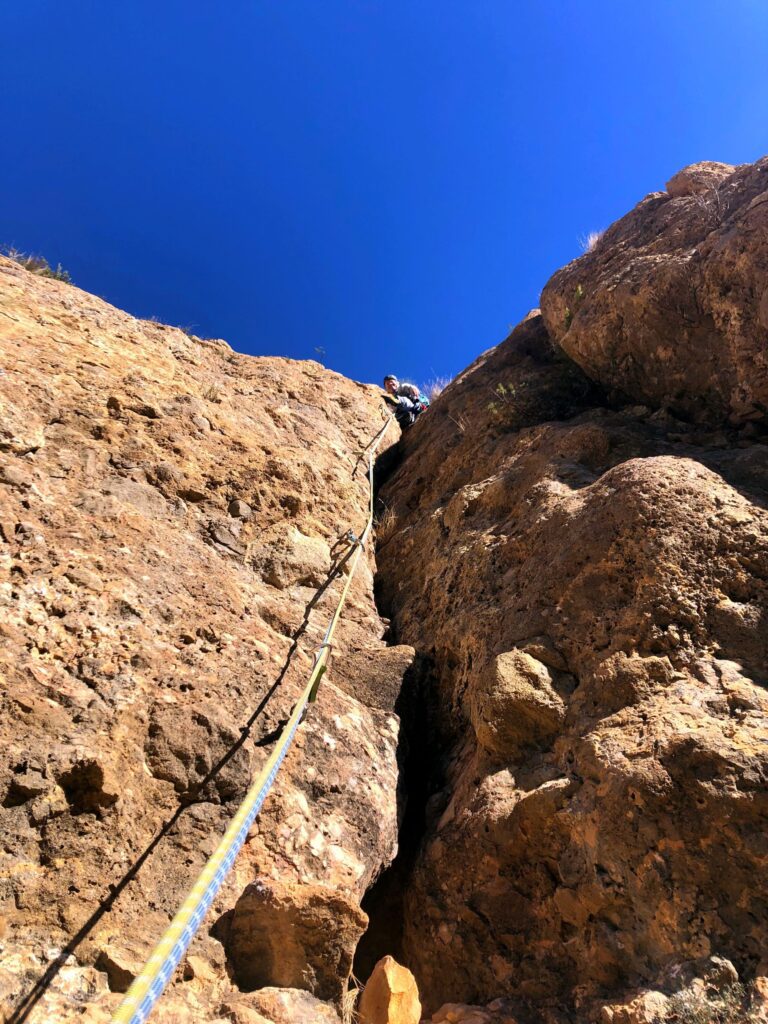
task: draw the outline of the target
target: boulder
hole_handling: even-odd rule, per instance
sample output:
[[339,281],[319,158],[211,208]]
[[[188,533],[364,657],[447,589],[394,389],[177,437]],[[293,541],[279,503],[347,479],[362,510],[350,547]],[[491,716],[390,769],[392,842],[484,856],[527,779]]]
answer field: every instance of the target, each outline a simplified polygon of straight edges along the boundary
[[414,978],[410,971],[396,962],[391,956],[385,956],[376,965],[365,986],[357,1006],[357,1012],[360,1024],[419,1024],[421,1017],[421,1005],[417,986]]
[[367,917],[357,905],[334,890],[318,885],[292,885],[272,880],[261,880],[248,886],[236,903],[226,943],[227,955],[238,985],[248,991],[268,987],[304,989],[320,999],[340,1003],[349,979],[355,947],[368,922]]
[[764,423],[768,406],[768,362],[764,345],[768,322],[768,157],[736,169],[713,163],[695,164],[671,178],[667,191],[649,195],[605,232],[598,247],[555,273],[541,293],[542,314],[551,337],[594,380],[633,401],[671,410],[697,422],[744,424],[751,421]]
[[733,165],[712,161],[704,161],[687,166],[675,174],[666,184],[666,190],[669,195],[675,197],[698,195],[715,189],[727,179],[736,169]]
[[555,689],[546,666],[528,654],[517,649],[496,656],[486,671],[473,684],[470,699],[470,714],[478,741],[486,749],[505,758],[514,758],[526,747],[533,747],[546,742],[557,734],[565,716],[565,703]]

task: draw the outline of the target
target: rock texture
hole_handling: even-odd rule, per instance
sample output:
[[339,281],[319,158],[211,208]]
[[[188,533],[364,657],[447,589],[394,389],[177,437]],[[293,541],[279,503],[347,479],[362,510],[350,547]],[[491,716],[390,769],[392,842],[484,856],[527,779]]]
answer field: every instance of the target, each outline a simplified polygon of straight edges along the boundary
[[263,988],[273,984],[286,988],[308,988],[321,999],[340,1003],[350,975],[355,948],[367,925],[367,917],[356,903],[329,887],[309,884],[289,885],[274,881],[259,881],[248,886],[236,902],[229,930],[227,947],[233,974],[239,985],[246,990]]
[[421,1005],[418,991],[413,975],[390,956],[386,956],[378,962],[366,984],[357,1008],[357,1013],[360,1024],[419,1024],[421,1017]]
[[[2,760],[0,766],[0,998],[6,1010],[17,1005],[48,966],[66,960],[30,1019],[62,1019],[87,1001],[86,1019],[101,1020],[125,990],[226,826],[299,692],[341,585],[337,578],[324,590],[339,534],[366,521],[367,484],[357,454],[383,421],[377,392],[306,362],[238,356],[222,341],[201,341],[173,328],[135,319],[68,285],[44,281],[4,258],[0,262],[0,674],[2,678]],[[413,652],[387,649],[372,594],[373,560],[362,562],[337,637],[331,670],[229,881],[155,1019],[297,1019],[289,1000],[338,997],[365,917],[357,904],[397,849],[397,719],[392,707]],[[311,961],[325,966],[302,977],[275,962],[253,979],[246,970],[253,885],[280,889],[280,898],[257,907],[263,927],[312,935]],[[272,1000],[240,991],[256,984],[309,991]],[[324,1003],[312,1019],[335,1020],[337,1011]],[[341,906],[350,922],[348,934],[340,928]]]
[[768,330],[768,157],[737,169],[714,163],[695,164],[671,178],[667,192],[652,193],[602,235],[595,249],[556,273],[542,292],[542,311],[550,336],[594,379],[639,401],[667,407],[694,420],[741,423],[764,418],[768,407],[768,358],[765,341]]
[[[510,999],[492,1019],[574,1016],[589,1021],[647,991],[676,992],[686,964],[711,956],[727,958],[742,981],[755,977],[768,939],[765,832],[768,825],[768,447],[763,423],[741,430],[698,426],[652,406],[670,401],[697,419],[758,410],[766,342],[757,325],[768,207],[755,200],[768,186],[766,161],[727,176],[720,194],[726,206],[705,225],[700,207],[684,197],[653,196],[606,233],[596,250],[557,274],[544,293],[545,317],[534,314],[451,384],[403,440],[403,460],[381,493],[394,528],[378,549],[382,597],[397,637],[431,660],[437,706],[425,741],[434,767],[424,840],[404,898],[404,962],[415,974],[427,1011],[451,1001],[473,1007]],[[734,314],[715,330],[711,307],[687,304],[695,275],[730,275]],[[660,276],[668,299],[683,304],[687,324],[660,316]],[[584,302],[565,326],[563,308],[580,283]],[[557,342],[611,392],[601,394],[565,356]],[[678,347],[659,352],[663,329]],[[616,363],[614,344],[636,356]],[[611,315],[621,304],[621,331]]]

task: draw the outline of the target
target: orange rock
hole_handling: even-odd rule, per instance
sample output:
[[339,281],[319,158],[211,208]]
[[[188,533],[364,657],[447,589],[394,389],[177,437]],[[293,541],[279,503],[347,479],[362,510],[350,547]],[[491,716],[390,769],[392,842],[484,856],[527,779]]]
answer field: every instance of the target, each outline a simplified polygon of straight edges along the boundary
[[355,948],[368,923],[368,918],[355,901],[350,900],[334,889],[305,882],[300,885],[287,884],[276,880],[260,879],[247,887],[235,905],[229,932],[228,955],[236,983],[246,991],[274,986],[289,989],[306,989],[322,1000],[339,1002],[347,988]]
[[765,270],[768,247],[768,157],[737,168],[709,161],[687,167],[669,180],[667,191],[649,194],[603,234],[598,247],[555,273],[541,293],[541,308],[550,337],[590,375],[609,389],[620,389],[634,401],[668,408],[694,422],[727,423],[764,422],[768,390],[768,377],[762,369],[768,313],[768,280]]
[[[380,593],[398,640],[430,653],[434,671],[425,736],[444,764],[442,777],[431,779],[426,828],[404,896],[403,952],[429,1013],[447,1002],[482,1004],[503,996],[530,1004],[541,1021],[547,1006],[586,1021],[585,1006],[598,997],[623,1019],[644,1008],[625,1010],[627,978],[641,978],[650,991],[675,992],[681,980],[661,978],[668,965],[717,958],[742,965],[768,944],[763,841],[768,821],[766,736],[768,659],[768,483],[764,444],[736,447],[737,431],[699,444],[679,440],[674,418],[632,404],[616,412],[554,348],[540,316],[532,316],[449,386],[402,444],[404,459],[380,491],[396,527],[378,552]],[[623,260],[630,249],[612,249],[610,228],[597,251],[575,262]]]
[[[315,603],[317,586],[326,582],[338,533],[365,525],[370,495],[357,455],[385,422],[380,392],[307,361],[239,356],[223,341],[205,341],[129,315],[78,288],[36,276],[9,259],[0,259],[0,543],[0,687],[5,702],[0,723],[0,831],[3,837],[3,912],[16,905],[3,939],[3,976],[15,998],[44,971],[46,949],[64,947],[141,857],[141,874],[110,906],[110,937],[89,935],[78,950],[83,992],[92,983],[109,1001],[126,986],[215,847],[300,691],[343,581],[335,578]],[[295,971],[316,971],[333,993],[343,990],[360,924],[359,900],[397,852],[398,719],[393,710],[413,650],[388,651],[373,594],[374,553],[370,544],[352,584],[327,677],[225,888],[190,952],[186,982],[179,971],[157,1014],[211,1020],[229,990],[227,914],[251,879],[263,876],[297,886],[304,899],[318,887],[329,894],[329,913]],[[357,930],[341,936],[333,908],[336,898]],[[385,712],[371,707],[384,677],[389,695]],[[236,929],[238,956],[247,958],[249,937]],[[335,674],[352,651],[357,659],[351,671]],[[345,962],[332,960],[342,937]],[[220,940],[207,932],[221,918]]]
[[359,1017],[361,1024],[418,1024],[421,1019],[421,1005],[416,981],[410,971],[396,962],[391,956],[386,956],[377,963],[363,991],[358,1008]]

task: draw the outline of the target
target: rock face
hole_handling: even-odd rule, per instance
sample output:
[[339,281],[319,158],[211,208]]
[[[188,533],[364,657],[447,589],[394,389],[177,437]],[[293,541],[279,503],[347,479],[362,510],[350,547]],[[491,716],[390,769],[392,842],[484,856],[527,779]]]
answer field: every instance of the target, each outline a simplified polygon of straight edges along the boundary
[[[384,610],[392,615],[395,635],[431,660],[437,707],[424,741],[436,766],[421,849],[404,898],[404,963],[413,971],[429,1013],[446,1003],[493,1004],[488,1020],[565,1011],[587,1021],[648,991],[675,992],[684,963],[715,955],[730,960],[741,978],[752,978],[768,941],[765,829],[768,824],[768,512],[767,437],[703,429],[646,406],[609,403],[552,344],[541,316],[534,314],[450,385],[403,440],[403,460],[381,493],[395,528],[377,551]],[[590,272],[597,283],[631,254],[620,222],[591,255],[566,270],[548,287],[548,323],[567,276]],[[578,329],[586,367],[602,378],[600,321]],[[633,214],[635,229],[649,238],[673,200],[658,196]],[[694,394],[702,364],[677,362],[681,390]],[[735,175],[733,189],[757,188],[766,173],[763,164]],[[735,229],[727,244],[758,251],[767,236]],[[643,339],[645,307],[640,304],[621,337]],[[616,290],[596,284],[591,297],[592,309],[607,308]],[[556,332],[570,352],[571,333]]]
[[604,234],[595,249],[556,273],[542,292],[542,311],[549,334],[591,377],[640,401],[667,407],[694,420],[740,423],[764,418],[768,409],[768,356],[765,341],[768,330],[768,157],[736,170],[724,164],[695,164],[671,178],[667,192],[650,194]]
[[[42,1019],[62,1019],[87,1000],[94,1021],[106,1015],[126,988],[217,842],[299,693],[342,583],[337,578],[324,590],[339,534],[366,522],[367,485],[357,454],[383,421],[377,392],[309,363],[238,356],[222,341],[203,342],[171,328],[133,318],[68,285],[40,279],[4,258],[0,262],[0,568],[2,712],[0,783],[0,961],[0,1002],[11,1008],[86,924],[81,940],[35,1010]],[[342,989],[357,936],[365,925],[359,899],[397,851],[397,719],[392,709],[413,651],[387,649],[373,599],[372,555],[361,563],[340,627],[330,671],[243,852],[191,952],[190,960],[152,1019],[213,1019],[225,1003],[230,1015],[290,1013],[292,995],[265,1002],[241,965],[228,980],[225,962],[240,964],[249,954],[247,899],[255,884],[280,888],[280,898],[260,904],[258,920],[275,935],[290,921],[309,932],[324,913],[329,920],[312,934],[313,975],[262,964],[258,985],[306,990],[300,998],[333,999]],[[348,935],[340,938],[340,906],[347,907]],[[322,1003],[317,1019],[335,1019],[336,1010]],[[138,875],[124,889],[120,882],[139,865]]]
[[[355,948],[372,915],[357,957],[369,981],[359,1011],[368,1020],[418,1019],[418,996],[431,1020],[467,1024],[639,1024],[736,1018],[752,992],[763,1015],[768,991],[768,430],[768,159],[742,169],[708,163],[687,168],[605,233],[594,250],[556,274],[543,293],[543,306],[456,379],[383,460],[377,594],[391,625],[376,612],[370,552],[351,590],[329,675],[225,888],[157,1012],[158,1021],[339,1022]],[[58,969],[32,1012],[58,1021],[87,1005],[83,1020],[105,1023],[221,833],[299,694],[341,582],[331,573],[341,533],[366,521],[368,492],[357,454],[383,421],[376,392],[308,363],[240,357],[227,347],[129,317],[65,284],[43,280],[0,260],[0,573],[2,698],[0,792],[0,997],[16,1008],[50,964]],[[399,821],[404,855],[372,890],[396,854]],[[388,957],[395,950],[419,986]]]

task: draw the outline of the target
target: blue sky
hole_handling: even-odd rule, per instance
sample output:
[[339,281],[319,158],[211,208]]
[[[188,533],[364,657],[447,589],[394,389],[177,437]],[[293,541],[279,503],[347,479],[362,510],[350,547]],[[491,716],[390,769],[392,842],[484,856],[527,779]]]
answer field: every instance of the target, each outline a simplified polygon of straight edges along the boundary
[[0,140],[0,241],[63,263],[79,285],[140,316],[192,327],[201,336],[226,338],[238,351],[315,359],[358,379],[375,380],[392,371],[422,382],[435,375],[453,375],[504,335],[534,305],[549,274],[579,253],[579,236],[608,225],[684,165],[704,158],[746,163],[768,151],[768,4],[763,0],[548,0],[226,0],[26,0],[0,6]]

